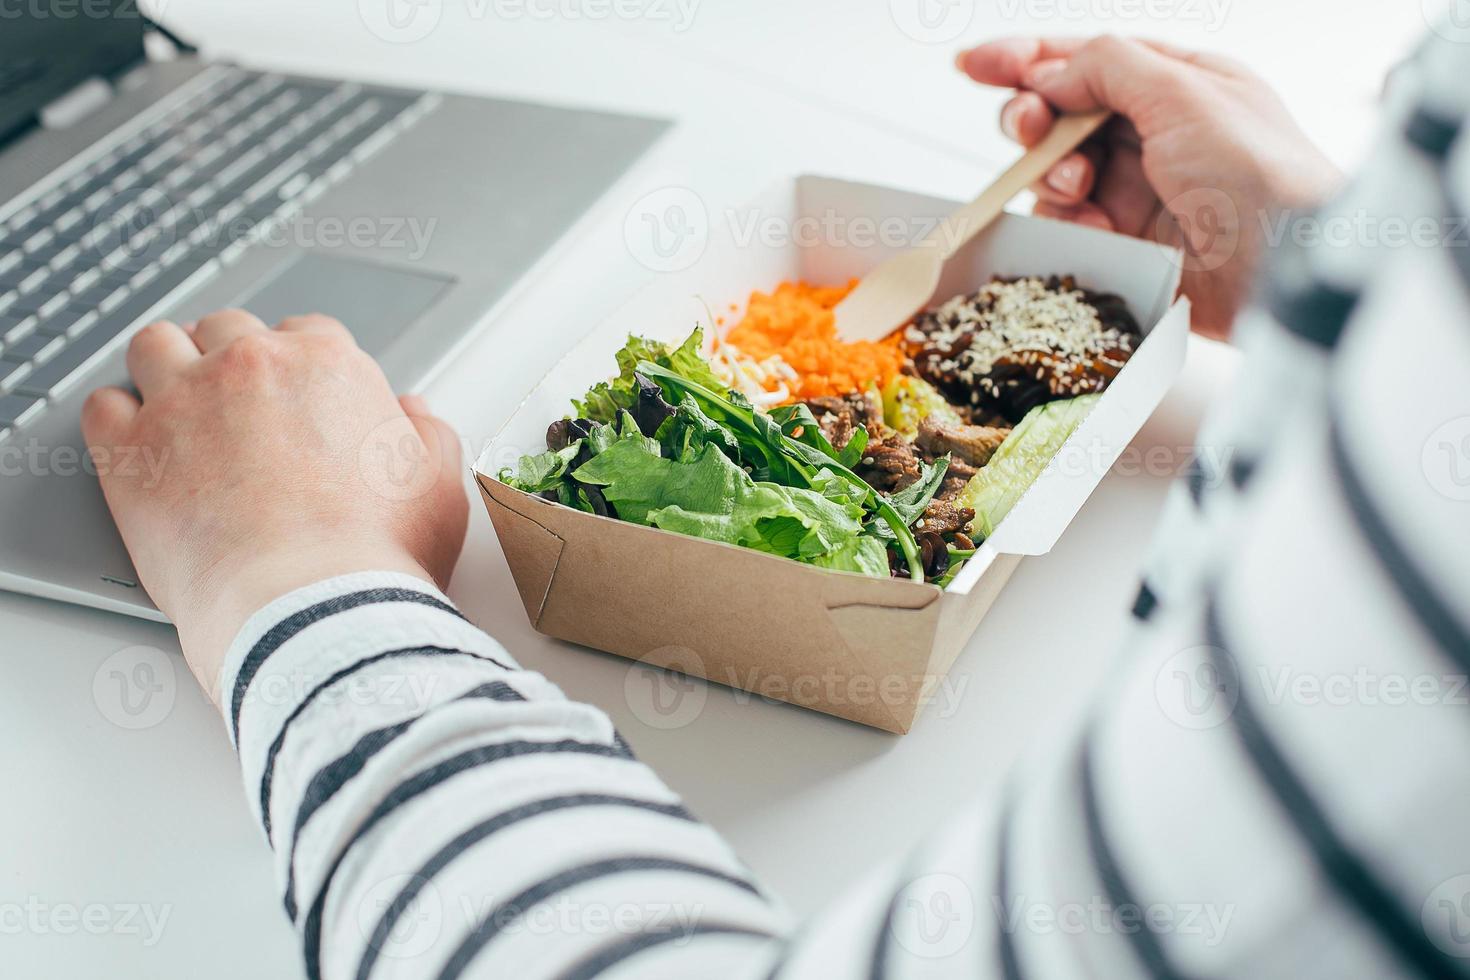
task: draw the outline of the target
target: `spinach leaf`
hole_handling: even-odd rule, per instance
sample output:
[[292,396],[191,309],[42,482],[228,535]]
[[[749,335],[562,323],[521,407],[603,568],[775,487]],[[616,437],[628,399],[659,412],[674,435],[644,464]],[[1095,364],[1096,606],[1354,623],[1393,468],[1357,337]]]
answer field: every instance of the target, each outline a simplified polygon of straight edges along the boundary
[[890,495],[889,501],[894,508],[905,520],[910,525],[921,516],[942,484],[950,464],[950,459],[947,455],[938,459],[932,464],[921,464],[921,474],[919,479],[905,488]]
[[862,492],[864,502],[888,527],[899,546],[915,581],[923,581],[924,574],[917,544],[908,524],[887,500],[837,459],[816,447],[787,436],[773,417],[755,411],[744,398],[737,400],[653,363],[645,362],[638,366],[639,371],[664,387],[666,393],[677,400],[686,394],[694,398],[709,417],[728,426],[740,445],[743,458],[754,468],[758,459],[761,478],[789,487],[810,488],[817,473],[825,467]]

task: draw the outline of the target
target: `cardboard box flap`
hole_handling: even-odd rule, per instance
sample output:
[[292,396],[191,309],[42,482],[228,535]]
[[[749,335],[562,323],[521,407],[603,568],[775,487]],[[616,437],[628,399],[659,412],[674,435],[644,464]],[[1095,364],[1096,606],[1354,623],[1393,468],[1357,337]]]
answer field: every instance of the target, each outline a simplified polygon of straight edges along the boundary
[[[484,498],[503,549],[517,558],[509,564],[530,623],[535,627],[539,622],[566,543],[561,537],[516,507],[517,498],[525,498],[522,494],[496,481],[477,474],[476,481]],[[492,501],[500,506],[491,506]]]

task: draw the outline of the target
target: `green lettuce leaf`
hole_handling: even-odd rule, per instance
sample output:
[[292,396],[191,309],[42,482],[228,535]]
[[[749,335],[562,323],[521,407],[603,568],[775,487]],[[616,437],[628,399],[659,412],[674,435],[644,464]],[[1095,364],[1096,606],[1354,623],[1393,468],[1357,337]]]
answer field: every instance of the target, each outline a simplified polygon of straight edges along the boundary
[[880,578],[890,577],[887,547],[878,539],[867,534],[851,540],[839,548],[815,559],[813,564],[823,567],[849,571]]
[[666,360],[654,359],[657,363],[683,378],[716,391],[726,390],[725,384],[715,373],[703,354],[703,329],[697,326],[690,335],[679,347],[668,353]]
[[741,457],[738,442],[728,430],[716,423],[703,412],[696,401],[686,395],[676,407],[675,414],[664,421],[659,428],[655,437],[660,445],[665,458],[686,462],[698,457],[706,445],[715,445],[732,461],[739,462]]
[[584,441],[576,440],[560,450],[550,451],[533,456],[521,456],[514,472],[509,468],[502,470],[499,476],[500,481],[513,488],[530,493],[538,493],[557,488],[568,474],[569,469],[581,450]]
[[633,411],[638,403],[639,388],[634,374],[640,362],[652,362],[696,383],[720,390],[725,388],[702,355],[703,331],[697,327],[679,347],[630,335],[625,345],[615,356],[619,374],[613,380],[597,384],[581,399],[573,399],[574,414],[578,417],[604,422],[616,421],[620,411]]
[[607,423],[616,421],[620,412],[633,409],[637,403],[638,389],[633,370],[641,360],[656,360],[667,355],[667,345],[630,335],[625,346],[615,355],[620,374],[611,381],[598,383],[581,399],[573,399],[574,416]]
[[861,501],[835,472],[820,476],[820,489],[793,488],[755,481],[711,441],[689,459],[664,459],[636,440],[621,440],[574,471],[575,480],[598,487],[623,519],[701,538],[718,541],[829,567],[874,574],[888,575],[886,551],[881,542],[862,543],[864,510]]

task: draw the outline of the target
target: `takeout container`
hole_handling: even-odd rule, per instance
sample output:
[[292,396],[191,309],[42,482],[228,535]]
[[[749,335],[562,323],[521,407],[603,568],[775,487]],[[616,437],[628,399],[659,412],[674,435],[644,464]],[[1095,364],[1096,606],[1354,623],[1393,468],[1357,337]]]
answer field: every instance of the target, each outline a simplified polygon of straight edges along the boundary
[[475,475],[530,621],[544,634],[899,733],[906,733],[1024,556],[1047,553],[1159,402],[1183,365],[1189,320],[1187,301],[1175,299],[1182,262],[1178,253],[1154,244],[1064,223],[1006,214],[949,262],[935,301],[978,288],[992,276],[1071,274],[1087,287],[1122,295],[1143,329],[1146,338],[1081,426],[947,590],[926,584],[826,570],[736,547],[579,512],[509,488],[495,477],[521,455],[542,452],[547,424],[569,412],[571,399],[614,372],[614,355],[630,333],[680,342],[697,322],[712,330],[708,312],[742,304],[751,291],[793,279],[835,284],[860,276],[954,208],[953,202],[884,187],[806,175],[783,183],[728,216],[694,267],[656,280],[589,334],[531,392],[475,464]]

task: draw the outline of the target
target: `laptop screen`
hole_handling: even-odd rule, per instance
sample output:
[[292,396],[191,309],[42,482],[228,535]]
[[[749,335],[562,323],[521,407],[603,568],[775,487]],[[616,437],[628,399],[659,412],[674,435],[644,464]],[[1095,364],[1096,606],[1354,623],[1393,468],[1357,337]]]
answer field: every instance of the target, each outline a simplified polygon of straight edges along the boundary
[[0,143],[33,123],[38,110],[92,76],[107,76],[142,57],[145,21],[134,0],[0,0]]

